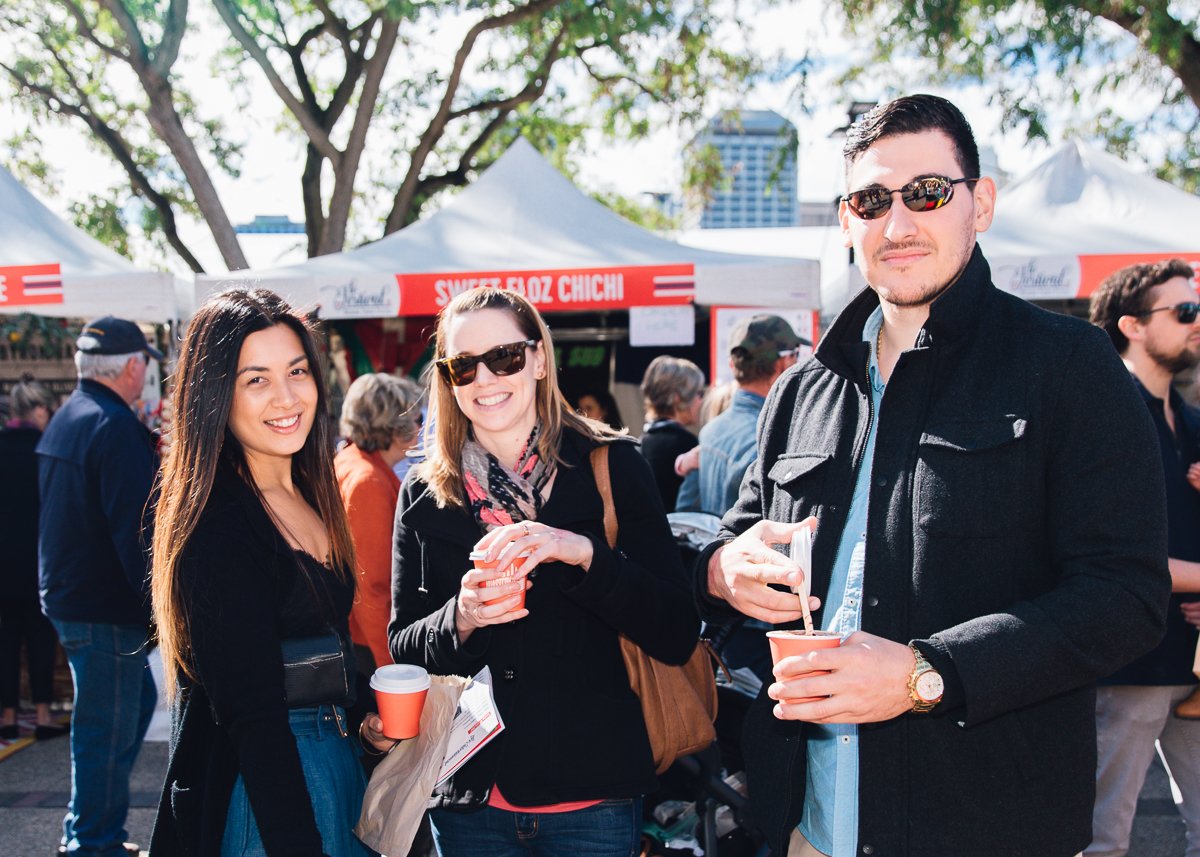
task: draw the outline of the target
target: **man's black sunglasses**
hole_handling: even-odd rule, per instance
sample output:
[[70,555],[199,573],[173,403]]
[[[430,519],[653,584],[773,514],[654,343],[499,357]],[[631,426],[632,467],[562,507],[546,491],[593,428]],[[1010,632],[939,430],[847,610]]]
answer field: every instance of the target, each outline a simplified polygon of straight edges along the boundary
[[468,355],[444,358],[437,360],[436,365],[443,379],[452,386],[466,386],[475,380],[479,363],[484,363],[495,376],[508,376],[521,372],[526,364],[526,349],[537,346],[537,341],[532,339],[498,346],[480,355]]
[[942,176],[929,176],[914,180],[900,188],[890,189],[879,186],[865,188],[842,197],[851,213],[863,220],[871,220],[881,217],[891,208],[893,194],[899,193],[906,207],[913,212],[931,211],[942,207],[952,199],[955,184],[978,181],[977,177],[953,179]]
[[1140,312],[1136,314],[1136,317],[1145,317],[1157,312],[1166,311],[1173,311],[1179,323],[1189,325],[1195,322],[1197,317],[1200,312],[1200,303],[1194,302],[1187,302],[1165,307],[1161,307]]

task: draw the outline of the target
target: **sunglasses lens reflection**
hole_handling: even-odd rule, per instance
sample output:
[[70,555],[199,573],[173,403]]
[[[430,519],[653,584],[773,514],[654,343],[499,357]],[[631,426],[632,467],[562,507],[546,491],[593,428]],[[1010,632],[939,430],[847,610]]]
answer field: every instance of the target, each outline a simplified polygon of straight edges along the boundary
[[444,379],[454,386],[464,386],[474,382],[480,362],[484,363],[493,374],[501,377],[519,373],[525,367],[527,342],[521,342],[499,346],[480,355],[457,357],[439,361],[437,365]]
[[935,210],[949,202],[953,195],[953,182],[946,177],[928,177],[916,180],[898,189],[894,190],[878,187],[869,188],[851,193],[847,199],[848,206],[855,215],[864,220],[871,220],[883,216],[891,208],[893,193],[899,193],[906,207],[912,212],[922,212]]

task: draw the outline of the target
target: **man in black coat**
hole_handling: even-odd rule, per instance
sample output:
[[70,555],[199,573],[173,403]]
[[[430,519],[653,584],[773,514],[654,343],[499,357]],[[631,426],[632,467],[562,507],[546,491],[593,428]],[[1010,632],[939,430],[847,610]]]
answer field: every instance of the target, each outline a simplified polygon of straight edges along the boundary
[[918,94],[880,106],[849,130],[845,151],[848,194],[839,206],[843,233],[870,285],[840,315],[812,357],[786,372],[771,391],[759,425],[759,453],[719,539],[700,557],[697,597],[708,620],[733,621],[741,614],[792,627],[800,617],[796,595],[771,587],[800,585],[798,566],[777,551],[805,521],[815,524],[811,588],[817,624],[842,636],[842,646],[783,660],[747,716],[744,741],[752,809],[777,854],[888,857],[1071,857],[1089,843],[1095,772],[1094,681],[1155,645],[1162,634],[1168,591],[1162,478],[1151,425],[1125,370],[1100,331],[1078,320],[1045,312],[996,289],[975,237],[991,223],[996,192],[992,180],[980,177],[977,150],[966,118],[946,100]]

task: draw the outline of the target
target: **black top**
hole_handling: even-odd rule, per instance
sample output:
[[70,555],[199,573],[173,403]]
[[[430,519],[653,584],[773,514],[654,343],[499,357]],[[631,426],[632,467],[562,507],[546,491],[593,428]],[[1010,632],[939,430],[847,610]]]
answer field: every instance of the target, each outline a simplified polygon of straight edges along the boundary
[[121,397],[105,385],[85,378],[52,418],[38,445],[41,507],[39,541],[41,598],[46,615],[57,620],[146,626],[149,622],[148,557],[150,515],[144,520],[158,463],[153,437]]
[[[289,730],[280,640],[313,635],[331,625],[348,640],[348,616],[353,597],[353,577],[327,569],[307,554],[292,549],[277,529],[250,487],[222,462],[211,496],[179,563],[178,586],[188,594],[184,601],[197,682],[180,676],[181,690],[175,701],[169,767],[150,850],[156,855],[217,854],[234,781],[240,772],[268,854],[321,855],[321,843],[294,738]],[[328,701],[349,707],[355,700],[351,698]]]
[[642,455],[649,464],[665,511],[669,513],[675,511],[678,493],[683,480],[675,471],[675,459],[699,444],[698,438],[675,420],[662,419],[653,421],[647,425],[640,441]]
[[560,447],[562,463],[538,521],[590,537],[594,559],[588,571],[554,561],[538,567],[526,603],[530,616],[513,622],[476,629],[463,644],[458,640],[454,617],[461,577],[471,566],[467,554],[484,533],[469,512],[457,507],[438,508],[421,479],[405,479],[398,508],[393,564],[393,619],[389,626],[389,645],[396,662],[422,665],[435,674],[474,675],[485,666],[490,667],[496,703],[507,729],[434,792],[433,806],[472,807],[485,803],[495,782],[509,801],[518,806],[540,806],[564,801],[629,798],[656,788],[654,766],[639,702],[631,689],[619,646],[619,634],[625,634],[652,656],[667,663],[683,664],[695,648],[699,625],[680,558],[646,466],[630,441],[614,441],[610,447],[610,475],[619,528],[617,551],[609,548],[604,538],[603,505],[587,458],[595,443],[567,429]]
[[[1133,380],[1148,408],[1157,433],[1166,485],[1167,532],[1167,552],[1169,557],[1200,563],[1200,493],[1187,482],[1186,475],[1189,466],[1200,459],[1200,410],[1188,406],[1173,388],[1168,398],[1174,414],[1175,432],[1170,431],[1164,416],[1164,402],[1151,394],[1134,375]],[[1186,621],[1180,610],[1180,605],[1200,598],[1197,593],[1172,593],[1167,612],[1167,629],[1163,640],[1156,648],[1115,673],[1102,683],[1109,685],[1179,685],[1194,684],[1198,681],[1192,670],[1200,630]]]
[[37,545],[38,510],[38,466],[35,451],[41,432],[33,427],[13,427],[0,430],[0,596],[9,599],[36,600],[38,596]]

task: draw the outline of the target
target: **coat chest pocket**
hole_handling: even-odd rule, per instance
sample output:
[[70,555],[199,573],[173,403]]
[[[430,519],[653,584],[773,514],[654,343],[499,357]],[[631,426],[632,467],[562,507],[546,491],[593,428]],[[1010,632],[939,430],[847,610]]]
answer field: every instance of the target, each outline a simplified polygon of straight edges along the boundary
[[1028,443],[1026,439],[1027,420],[1013,414],[984,420],[944,423],[930,427],[920,438],[915,484],[917,524],[929,534],[971,537],[991,537],[1003,535],[1020,521],[1025,489],[1023,483]]
[[823,453],[788,453],[780,456],[771,466],[767,474],[767,480],[771,489],[770,516],[774,520],[789,521],[798,520],[816,512],[817,506],[823,502],[823,489],[829,468],[826,466],[831,456]]

